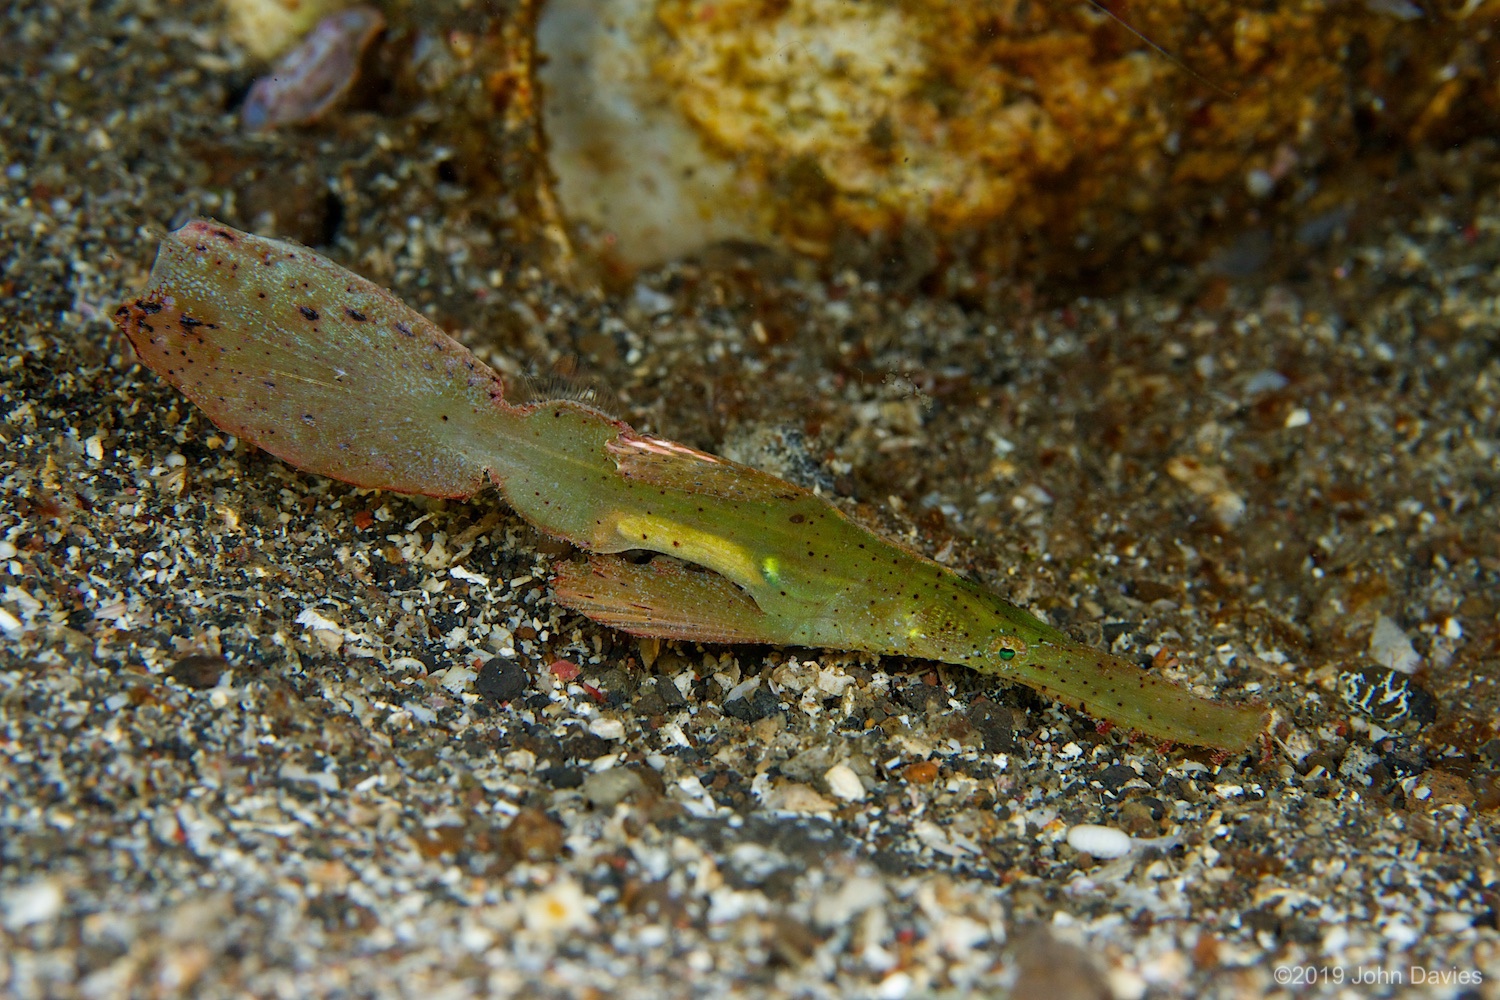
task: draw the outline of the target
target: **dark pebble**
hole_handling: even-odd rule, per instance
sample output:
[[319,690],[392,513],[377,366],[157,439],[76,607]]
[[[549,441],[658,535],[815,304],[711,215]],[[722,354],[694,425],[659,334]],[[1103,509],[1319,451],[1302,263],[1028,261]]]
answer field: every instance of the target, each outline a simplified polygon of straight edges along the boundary
[[537,777],[554,789],[567,789],[580,787],[583,780],[582,772],[578,768],[565,766],[551,766],[540,770]]
[[781,708],[780,700],[765,687],[761,685],[747,698],[741,697],[724,703],[722,707],[724,714],[748,723],[755,722],[779,712]]
[[610,752],[615,748],[611,742],[593,734],[581,733],[561,742],[562,753],[569,759],[591,761]]
[[1500,739],[1492,739],[1480,745],[1477,749],[1478,756],[1493,765],[1500,765]]
[[497,703],[505,703],[519,698],[528,688],[530,681],[530,674],[518,661],[501,658],[496,658],[484,664],[475,680],[475,689],[481,695]]
[[540,809],[528,808],[520,811],[502,832],[499,839],[500,854],[505,861],[539,863],[553,860],[562,855],[564,844],[564,830],[557,822]]
[[1135,770],[1126,764],[1114,764],[1099,771],[1093,779],[1110,792],[1118,791],[1125,783],[1138,776]]
[[177,660],[168,670],[168,675],[180,683],[188,687],[201,690],[215,687],[229,664],[222,657],[208,654],[192,654]]
[[967,720],[981,736],[984,750],[989,753],[1007,752],[1015,748],[1016,713],[1007,707],[985,700],[974,703],[967,712]]

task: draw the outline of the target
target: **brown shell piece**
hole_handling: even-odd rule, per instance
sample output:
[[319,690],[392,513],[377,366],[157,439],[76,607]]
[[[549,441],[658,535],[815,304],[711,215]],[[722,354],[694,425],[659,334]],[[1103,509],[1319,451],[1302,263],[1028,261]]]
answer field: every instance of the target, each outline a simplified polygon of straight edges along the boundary
[[257,79],[251,87],[241,112],[242,124],[248,132],[313,122],[324,115],[348,93],[357,78],[363,53],[386,26],[385,16],[373,8],[360,5],[332,14],[318,23],[299,44],[280,59],[271,73]]

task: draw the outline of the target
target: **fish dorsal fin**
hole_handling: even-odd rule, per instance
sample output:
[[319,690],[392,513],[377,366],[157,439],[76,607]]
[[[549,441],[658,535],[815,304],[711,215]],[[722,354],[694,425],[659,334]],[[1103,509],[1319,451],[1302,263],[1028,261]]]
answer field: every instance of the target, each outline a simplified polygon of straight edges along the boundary
[[509,401],[520,404],[543,403],[560,400],[580,403],[618,420],[624,408],[617,394],[610,386],[592,376],[551,373],[547,374],[519,376],[513,380],[513,393]]
[[631,479],[657,486],[747,503],[777,503],[815,497],[808,491],[757,469],[714,456],[676,443],[632,432],[621,434],[607,445],[622,475]]

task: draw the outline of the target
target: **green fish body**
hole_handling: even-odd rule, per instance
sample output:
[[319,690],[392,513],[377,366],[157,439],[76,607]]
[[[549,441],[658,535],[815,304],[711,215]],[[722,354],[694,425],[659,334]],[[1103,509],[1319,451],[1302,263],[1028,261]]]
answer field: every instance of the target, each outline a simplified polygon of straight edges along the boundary
[[[302,248],[198,220],[164,239],[146,292],[114,315],[143,361],[201,407],[217,425],[302,469],[365,487],[454,498],[469,498],[491,480],[518,513],[542,530],[592,552],[589,561],[565,565],[552,584],[557,600],[599,622],[639,635],[712,642],[770,643],[894,654],[957,664],[1023,684],[1096,717],[1162,740],[1237,750],[1248,746],[1268,724],[1262,708],[1210,702],[1117,657],[1081,644],[939,564],[852,521],[823,498],[766,473],[634,431],[626,424],[575,400],[510,403],[499,375],[389,292]],[[638,563],[612,554],[643,549],[674,558]]]

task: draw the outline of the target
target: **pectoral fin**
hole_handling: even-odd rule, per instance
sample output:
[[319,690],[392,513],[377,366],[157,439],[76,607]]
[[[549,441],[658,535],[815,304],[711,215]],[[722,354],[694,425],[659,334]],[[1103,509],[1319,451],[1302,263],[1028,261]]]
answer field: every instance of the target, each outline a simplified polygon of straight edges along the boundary
[[697,641],[708,643],[775,643],[784,641],[749,595],[719,574],[693,569],[671,558],[657,558],[643,565],[615,556],[593,556],[587,563],[566,564],[553,579],[553,593],[560,603],[598,622],[640,636]]

